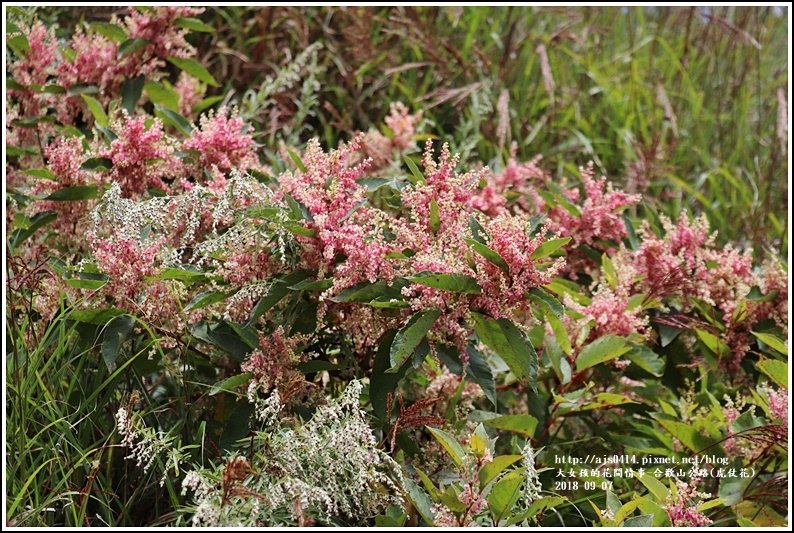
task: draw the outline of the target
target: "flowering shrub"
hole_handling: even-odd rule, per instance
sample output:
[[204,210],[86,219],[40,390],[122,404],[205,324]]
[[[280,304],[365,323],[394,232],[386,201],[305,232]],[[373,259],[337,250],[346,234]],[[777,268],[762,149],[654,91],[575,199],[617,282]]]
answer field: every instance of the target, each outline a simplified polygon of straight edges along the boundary
[[[103,377],[99,388],[78,393],[104,401],[115,430],[101,449],[123,448],[122,460],[99,452],[89,472],[118,472],[112,491],[135,487],[153,500],[169,494],[171,509],[152,519],[201,526],[343,525],[532,526],[570,522],[605,525],[704,526],[720,520],[746,526],[766,506],[769,524],[782,520],[785,498],[768,496],[787,482],[788,410],[787,350],[788,272],[772,253],[758,254],[745,244],[722,243],[705,216],[681,211],[673,218],[652,211],[640,194],[627,193],[590,163],[562,180],[544,169],[540,156],[522,163],[515,148],[490,165],[456,156],[448,143],[426,140],[424,110],[394,101],[379,128],[350,134],[349,141],[326,147],[320,139],[263,146],[247,99],[240,109],[222,95],[203,97],[219,83],[197,58],[191,35],[207,29],[197,8],[134,8],[99,24],[79,24],[66,40],[39,21],[17,20],[10,25],[6,181],[9,317],[25,327],[17,351],[28,358],[73,345],[98,359],[80,370]],[[706,457],[691,470],[625,472],[649,453],[677,466]],[[276,100],[277,88],[298,86],[302,65],[277,75],[259,90],[262,101]],[[504,92],[496,109],[503,118],[511,112]],[[598,461],[619,451],[633,461]],[[618,469],[621,480],[604,481],[604,471]],[[591,509],[577,504],[597,492]],[[54,510],[62,522],[71,502]],[[18,357],[10,370],[23,371]]]

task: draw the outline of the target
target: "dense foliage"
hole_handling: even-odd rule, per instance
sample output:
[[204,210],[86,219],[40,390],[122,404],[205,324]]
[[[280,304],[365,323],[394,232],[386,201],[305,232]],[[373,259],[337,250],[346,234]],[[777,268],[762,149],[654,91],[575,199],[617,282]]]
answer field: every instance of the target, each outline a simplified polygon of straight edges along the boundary
[[629,526],[784,525],[788,500],[788,283],[786,214],[788,123],[786,102],[785,17],[774,9],[547,10],[522,8],[137,8],[115,10],[9,9],[7,16],[6,226],[7,514],[14,525],[624,525]]

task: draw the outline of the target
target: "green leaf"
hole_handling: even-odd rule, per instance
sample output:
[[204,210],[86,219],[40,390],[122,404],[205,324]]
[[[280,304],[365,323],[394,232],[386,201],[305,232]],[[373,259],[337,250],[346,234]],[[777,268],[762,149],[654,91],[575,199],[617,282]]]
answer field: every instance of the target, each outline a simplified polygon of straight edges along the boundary
[[200,114],[217,103],[222,101],[225,97],[222,95],[217,95],[204,98],[201,101],[194,105],[192,111],[197,114]]
[[466,453],[460,443],[451,435],[440,429],[437,429],[426,425],[426,428],[436,439],[448,453],[458,467],[463,467]]
[[788,366],[786,362],[768,359],[765,359],[755,363],[759,370],[770,378],[781,387],[788,389]]
[[536,418],[528,414],[518,414],[516,415],[504,415],[483,421],[486,425],[502,430],[508,431],[532,438],[535,432],[538,422]]
[[633,528],[648,528],[653,526],[653,515],[649,514],[640,515],[627,518],[622,524],[622,527]]
[[478,475],[481,487],[485,487],[488,483],[494,479],[502,472],[510,466],[523,459],[523,455],[502,455],[494,457],[492,461],[484,465],[480,470]]
[[128,336],[132,332],[135,321],[133,317],[125,314],[113,318],[108,322],[104,329],[103,336],[103,341],[101,347],[101,353],[104,361],[108,369],[111,373],[116,369],[116,361],[118,357],[121,345]]
[[596,394],[594,401],[588,403],[581,407],[579,411],[585,411],[597,409],[603,409],[609,407],[631,403],[638,403],[625,395],[614,393],[604,392]]
[[45,168],[34,168],[22,171],[26,174],[36,178],[45,179],[53,181],[58,181],[58,177],[54,173],[49,170]]
[[519,513],[515,516],[510,518],[505,524],[507,526],[515,525],[530,517],[537,517],[541,512],[558,507],[566,502],[566,498],[559,496],[546,496],[533,501],[529,508],[525,512]]
[[42,90],[43,93],[52,94],[66,94],[67,92],[64,87],[57,85],[51,84],[43,87]]
[[61,188],[47,196],[44,200],[57,201],[77,201],[96,198],[98,195],[98,190],[96,185],[87,185],[85,186],[77,186]]
[[658,502],[665,502],[669,494],[669,491],[665,485],[657,479],[648,473],[645,473],[637,478],[645,486]]
[[296,291],[309,291],[324,290],[329,288],[333,286],[333,279],[322,279],[320,280],[308,279],[305,280],[301,281],[294,285],[287,287],[291,290]]
[[422,173],[419,169],[415,163],[408,155],[402,157],[409,168],[411,172],[412,176],[409,176],[409,180],[414,184],[419,183],[424,183],[425,179]]
[[602,268],[601,271],[608,286],[614,289],[617,287],[617,272],[613,263],[611,259],[607,253],[603,253],[601,257],[601,264]]
[[407,278],[411,282],[445,291],[470,294],[481,294],[481,289],[475,279],[470,276],[461,274],[451,274],[423,272]]
[[170,87],[155,81],[146,81],[144,84],[143,89],[146,93],[149,100],[153,103],[169,109],[173,111],[179,111],[179,96],[177,92]]
[[533,259],[541,259],[549,256],[556,252],[559,249],[567,244],[571,241],[571,237],[564,237],[562,238],[557,238],[546,241],[537,248],[530,256]]
[[785,342],[776,336],[768,333],[765,333],[753,331],[751,333],[762,342],[767,346],[780,353],[784,355],[788,355],[788,350]]
[[107,129],[109,122],[108,117],[99,101],[92,97],[86,94],[82,94],[81,97],[86,104],[94,118],[97,124]]
[[189,303],[185,306],[184,311],[187,312],[202,308],[213,304],[222,301],[230,295],[228,293],[216,291],[204,291],[195,295]]
[[407,477],[403,477],[403,485],[413,506],[422,518],[427,524],[433,524],[435,518],[431,508],[432,508],[433,503],[428,494],[411,479]]
[[386,400],[389,394],[394,394],[400,381],[411,368],[410,364],[403,365],[398,372],[387,372],[391,366],[390,354],[391,346],[397,331],[391,329],[386,332],[381,339],[378,349],[375,353],[375,360],[372,365],[372,372],[370,376],[369,399],[372,404],[372,410],[379,419],[388,422],[392,414],[386,412]]
[[401,289],[405,286],[404,282],[397,280],[390,285],[383,281],[379,281],[374,283],[368,282],[363,282],[343,290],[329,299],[334,302],[340,303],[347,302],[355,302],[368,303],[376,299],[381,299],[385,300],[392,299],[402,299]]
[[6,144],[6,157],[18,157],[28,155],[34,155],[38,154],[38,150],[32,147],[21,147],[13,146]]
[[92,290],[98,289],[102,287],[108,283],[108,279],[91,279],[71,278],[64,280],[68,285],[79,289]]
[[[485,357],[471,344],[467,347],[467,351],[469,358],[469,364],[466,370],[465,376],[468,380],[478,384],[483,391],[487,399],[496,407],[497,401],[496,388],[492,370]],[[457,347],[436,346],[437,354],[451,372],[460,375],[463,373],[463,365],[459,356]]]
[[626,339],[613,335],[606,335],[597,339],[582,350],[575,361],[577,371],[581,371],[606,361],[616,358],[630,350],[630,347],[626,345]]
[[719,356],[725,355],[729,352],[729,348],[723,341],[713,334],[707,331],[698,328],[694,330],[703,343],[710,351]]
[[532,389],[536,392],[536,383],[538,367],[537,355],[533,346],[524,333],[512,322],[503,318],[495,320],[473,312],[472,315],[475,321],[475,330],[480,340],[504,360],[517,379],[528,379]]
[[678,336],[683,330],[683,329],[664,324],[657,324],[659,332],[660,337],[660,341],[661,347],[665,347],[671,344]]
[[258,318],[268,311],[277,304],[290,292],[288,287],[293,285],[309,277],[310,273],[304,270],[298,270],[275,280],[269,289],[267,294],[259,300],[259,302],[255,305],[247,322],[248,326],[254,324]]
[[96,157],[94,158],[90,158],[83,163],[80,168],[82,170],[94,170],[103,171],[111,169],[113,166],[112,160],[108,158],[100,157]]
[[778,290],[773,290],[766,294],[762,293],[760,288],[756,285],[751,288],[750,292],[746,295],[746,299],[751,301],[762,302],[766,302],[774,300],[778,295]]
[[12,249],[16,248],[39,229],[52,222],[57,218],[57,214],[50,211],[46,211],[42,212],[39,212],[30,219],[26,227],[15,229],[10,238],[9,243]]
[[724,505],[723,499],[719,498],[714,499],[702,502],[697,506],[697,510],[701,512],[717,507]]
[[30,50],[29,42],[27,38],[24,34],[21,33],[19,34],[9,38],[8,36],[6,39],[6,43],[14,52],[18,57],[22,57],[26,55]]
[[429,222],[430,228],[433,233],[437,233],[440,228],[440,217],[439,208],[437,203],[435,199],[432,199],[430,204],[429,213]]
[[696,428],[689,424],[678,421],[671,416],[655,412],[652,416],[673,436],[677,438],[681,443],[695,453],[700,453],[714,444],[714,441],[701,435]]
[[538,287],[530,290],[527,294],[530,299],[530,301],[561,319],[564,314],[564,307],[557,298],[543,288]]
[[509,266],[502,256],[485,244],[474,239],[466,238],[465,240],[472,248],[475,252],[498,267],[505,272],[509,274]]
[[184,134],[189,136],[192,132],[192,124],[184,117],[180,114],[167,108],[155,105],[155,115],[165,123],[179,130]]
[[67,94],[71,95],[86,94],[95,94],[99,93],[99,89],[96,85],[92,85],[79,84],[71,86],[67,91]]
[[[755,478],[749,477],[744,478],[737,476],[735,477],[726,477],[720,480],[718,495],[719,499],[723,502],[725,506],[732,506],[741,502],[744,498],[745,491],[750,483]],[[739,460],[736,460],[730,465],[738,471],[744,466]]]
[[169,267],[155,275],[147,277],[148,280],[177,280],[189,284],[205,280],[206,278],[205,274],[199,271],[173,267]]
[[178,27],[186,29],[193,31],[211,33],[215,31],[213,27],[207,24],[196,18],[190,17],[179,17],[173,23]]
[[287,151],[289,155],[293,162],[296,166],[301,172],[305,173],[307,169],[305,165],[299,156],[292,150],[288,148]]
[[485,229],[477,219],[475,216],[471,216],[469,220],[468,226],[471,232],[473,240],[477,242],[482,244],[486,244],[488,237],[487,231]]
[[216,88],[218,84],[215,79],[205,67],[195,59],[189,58],[186,59],[174,57],[168,57],[167,60],[174,65],[200,81]]
[[133,113],[140,98],[141,97],[144,86],[145,79],[143,75],[138,76],[130,79],[126,79],[121,88],[122,98],[122,105],[129,113]]
[[214,396],[221,392],[229,392],[249,382],[253,376],[253,374],[247,372],[232,376],[214,384],[209,392],[209,396]]
[[97,309],[89,309],[70,312],[68,319],[80,322],[98,325],[103,325],[113,318],[120,315],[127,314],[123,311],[115,308],[101,308]]
[[639,367],[656,377],[661,377],[664,373],[666,362],[660,356],[646,346],[636,346],[626,354],[626,358]]
[[[241,332],[238,325],[221,321],[208,323],[205,319],[190,326],[189,331],[195,337],[201,340],[214,345],[232,356],[239,361],[244,360],[253,349],[251,345],[251,335],[256,336],[251,330],[245,332]],[[236,330],[233,326],[237,326]]]
[[551,327],[556,340],[562,349],[567,355],[571,355],[573,351],[570,339],[567,331],[562,321],[553,314],[548,314],[546,319]]
[[520,489],[524,480],[524,475],[523,471],[517,470],[506,474],[494,485],[488,496],[488,506],[495,521],[499,521],[513,506],[520,495]]
[[93,22],[90,26],[95,32],[109,39],[118,43],[125,41],[128,37],[128,35],[124,28],[116,24],[105,22]]
[[390,360],[391,366],[388,372],[397,372],[402,363],[412,354],[425,336],[441,313],[438,309],[432,309],[415,313],[399,331],[396,335],[390,349]]
[[149,41],[145,39],[141,38],[131,38],[133,39],[128,39],[121,43],[118,48],[118,54],[120,58],[136,52],[141,50],[149,45]]

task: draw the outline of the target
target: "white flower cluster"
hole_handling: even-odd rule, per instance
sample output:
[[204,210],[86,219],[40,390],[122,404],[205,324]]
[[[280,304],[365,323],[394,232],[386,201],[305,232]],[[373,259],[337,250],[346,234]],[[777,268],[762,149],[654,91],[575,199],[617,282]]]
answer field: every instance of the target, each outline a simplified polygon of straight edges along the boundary
[[158,431],[146,426],[142,419],[134,413],[129,412],[126,407],[120,407],[116,414],[116,429],[122,437],[121,445],[129,449],[129,453],[124,459],[134,460],[137,466],[148,472],[153,466],[155,461],[160,458],[163,465],[163,475],[160,481],[160,486],[164,484],[168,469],[173,466],[175,474],[179,474],[179,466],[185,457],[184,451],[174,445],[174,437],[165,435],[162,431]]
[[[401,478],[400,468],[387,454],[378,448],[378,443],[366,421],[358,400],[362,385],[354,379],[339,399],[319,407],[311,420],[294,428],[271,426],[266,433],[257,433],[256,440],[260,445],[252,463],[257,473],[244,481],[244,489],[222,504],[223,487],[215,480],[223,479],[222,471],[204,472],[200,481],[192,473],[184,487],[195,491],[192,524],[198,526],[219,526],[235,524],[254,526],[272,526],[298,523],[299,517],[309,516],[327,523],[334,517],[361,519],[376,515],[391,504],[401,504],[401,499],[396,494],[400,492]],[[269,418],[274,409],[280,409],[277,395],[273,394],[274,401],[262,412]],[[206,492],[206,484],[213,484],[214,490]]]
[[525,479],[523,493],[524,499],[527,506],[539,498],[542,488],[535,465],[535,453],[529,441],[528,440],[522,451],[523,459],[523,465],[525,469]]

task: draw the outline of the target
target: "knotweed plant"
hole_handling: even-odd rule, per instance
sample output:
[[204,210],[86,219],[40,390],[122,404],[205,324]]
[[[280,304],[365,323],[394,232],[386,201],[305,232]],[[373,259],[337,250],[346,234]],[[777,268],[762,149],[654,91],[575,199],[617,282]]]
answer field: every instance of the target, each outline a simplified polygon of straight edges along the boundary
[[[544,157],[532,155],[551,122],[618,99],[600,81],[598,59],[570,92],[554,57],[566,46],[569,58],[593,57],[566,21],[544,45],[518,24],[490,59],[478,36],[493,17],[488,10],[465,32],[458,23],[472,23],[468,10],[436,10],[465,40],[440,43],[424,32],[425,8],[385,11],[278,8],[263,10],[139,7],[49,19],[41,9],[8,11],[6,171],[9,522],[24,525],[360,526],[687,526],[784,524],[788,473],[788,266],[781,260],[787,241],[727,240],[732,233],[716,209],[750,193],[707,198],[660,158],[673,150],[661,137],[650,149],[632,128],[648,129],[642,112],[608,113],[629,146],[647,150],[624,169],[598,157],[611,149],[570,126]],[[670,466],[704,458],[691,475],[616,463],[607,457],[646,457],[651,453]],[[521,88],[538,68],[535,95],[505,85],[514,63],[527,64]],[[674,130],[691,123],[673,115],[676,93],[659,85],[654,91]],[[417,42],[405,64],[382,70],[398,53],[393,35]],[[699,178],[710,183],[737,162],[733,159]],[[530,112],[540,99],[554,111],[541,119]],[[782,148],[779,140],[760,139],[757,146]],[[658,182],[688,185],[674,192]],[[514,55],[516,42],[535,44]]]

